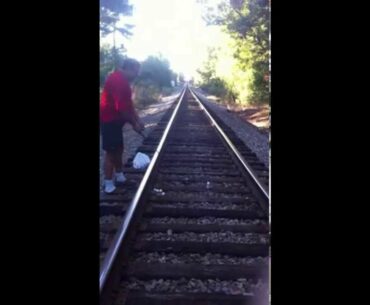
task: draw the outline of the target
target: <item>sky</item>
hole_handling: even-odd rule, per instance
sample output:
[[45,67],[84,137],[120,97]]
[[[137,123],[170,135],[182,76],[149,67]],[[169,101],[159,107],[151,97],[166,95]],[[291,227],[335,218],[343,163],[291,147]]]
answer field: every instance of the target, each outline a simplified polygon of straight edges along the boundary
[[[214,27],[207,27],[201,16],[201,6],[194,0],[130,0],[134,7],[133,16],[124,18],[121,23],[129,23],[134,24],[133,35],[130,39],[125,39],[117,35],[117,45],[123,43],[127,51],[127,55],[140,60],[144,60],[150,55],[156,55],[160,53],[169,60],[171,69],[175,71],[184,73],[187,79],[195,75],[196,69],[201,67],[202,62],[206,59],[207,51],[207,47],[212,45],[220,39],[222,34],[218,28]],[[112,37],[107,36],[106,41],[112,41]]]

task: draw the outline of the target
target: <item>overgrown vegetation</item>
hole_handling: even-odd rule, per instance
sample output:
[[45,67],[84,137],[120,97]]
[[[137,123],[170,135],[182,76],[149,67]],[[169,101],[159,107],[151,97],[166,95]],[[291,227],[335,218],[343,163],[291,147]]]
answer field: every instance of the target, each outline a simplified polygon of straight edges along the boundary
[[217,26],[221,28],[225,34],[225,38],[218,47],[210,48],[208,54],[208,58],[201,69],[198,70],[200,77],[198,84],[205,90],[228,101],[230,103],[245,105],[246,104],[269,104],[269,30],[270,25],[269,10],[269,0],[221,0],[215,1],[203,0],[199,0],[205,7],[204,18],[210,26]]

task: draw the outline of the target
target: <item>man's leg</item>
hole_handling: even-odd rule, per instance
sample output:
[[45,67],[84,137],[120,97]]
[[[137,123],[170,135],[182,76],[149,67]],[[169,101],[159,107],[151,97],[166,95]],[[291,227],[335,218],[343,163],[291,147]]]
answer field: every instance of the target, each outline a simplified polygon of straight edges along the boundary
[[[123,124],[115,123],[102,124],[103,148],[106,152],[105,165],[104,169],[105,179],[105,192],[109,193],[113,192],[116,188],[114,184],[114,178],[117,183],[123,183],[127,180],[123,174],[122,169],[123,140],[122,125]],[[113,177],[113,171],[115,169],[115,174]]]
[[110,151],[106,151],[105,155],[104,164],[104,190],[106,193],[110,193],[114,192],[116,188],[114,184],[113,178],[114,160],[114,152]]
[[[122,145],[123,148],[122,141],[122,135],[119,131],[119,126],[114,123],[103,123],[101,127],[102,135],[102,145],[105,152],[104,165],[104,190],[106,193],[110,193],[114,192],[116,188],[114,184],[113,177],[113,172],[116,161],[117,152]],[[121,138],[117,137],[120,136]]]
[[119,147],[114,151],[113,158],[113,165],[116,172],[122,172],[122,168],[123,166],[122,162],[123,146]]
[[113,178],[113,173],[114,165],[113,161],[114,159],[113,155],[115,155],[111,152],[106,151],[105,153],[104,162],[104,179],[108,180],[112,180]]
[[120,183],[124,183],[126,181],[126,177],[123,174],[123,169],[122,171],[123,166],[122,161],[123,150],[123,146],[121,146],[117,148],[117,149],[114,153],[113,160],[113,164],[115,171],[115,176],[116,182]]

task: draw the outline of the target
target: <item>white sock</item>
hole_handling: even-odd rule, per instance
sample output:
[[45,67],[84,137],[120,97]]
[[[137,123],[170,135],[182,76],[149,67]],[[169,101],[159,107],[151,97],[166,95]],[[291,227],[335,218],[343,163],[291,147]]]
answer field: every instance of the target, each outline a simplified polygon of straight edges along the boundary
[[113,180],[105,180],[105,192],[107,193],[111,193],[117,188],[114,185]]

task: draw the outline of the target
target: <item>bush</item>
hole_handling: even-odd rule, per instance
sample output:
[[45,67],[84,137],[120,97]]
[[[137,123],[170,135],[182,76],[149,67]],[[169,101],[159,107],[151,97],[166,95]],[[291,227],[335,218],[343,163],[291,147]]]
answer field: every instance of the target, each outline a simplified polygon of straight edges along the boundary
[[219,97],[224,98],[227,96],[228,92],[227,86],[225,82],[222,79],[218,78],[215,78],[211,79],[206,83],[202,85],[201,84],[201,89],[205,90],[206,91],[210,94],[212,94]]
[[251,96],[252,103],[257,104],[268,104],[270,95],[269,94],[269,81],[265,79],[265,76],[268,72],[268,66],[269,65],[264,62],[258,62],[253,65],[253,80],[250,86],[250,89],[252,93]]
[[173,88],[171,87],[164,87],[162,90],[162,96],[168,96],[172,94],[173,90]]
[[160,96],[160,89],[155,82],[154,82],[150,80],[144,80],[146,81],[141,81],[137,83],[136,83],[134,91],[135,93],[134,103],[135,103],[137,107],[142,108],[158,101]]

